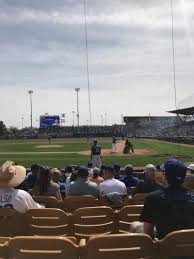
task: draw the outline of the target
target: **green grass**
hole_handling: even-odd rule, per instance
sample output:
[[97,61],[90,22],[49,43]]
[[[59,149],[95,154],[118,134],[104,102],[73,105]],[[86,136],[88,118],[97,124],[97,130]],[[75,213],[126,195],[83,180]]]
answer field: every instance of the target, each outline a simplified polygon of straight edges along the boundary
[[[61,147],[55,148],[50,147],[46,149],[37,149],[36,146],[43,145],[48,145],[48,140],[16,140],[0,141],[0,152],[6,153],[12,152],[17,153],[15,154],[0,154],[0,165],[6,160],[12,160],[27,167],[34,163],[40,163],[45,164],[52,167],[57,167],[64,168],[68,164],[87,164],[90,159],[89,156],[86,156],[75,153],[71,154],[38,154],[37,152],[53,152],[77,152],[91,149],[90,148],[90,143],[87,142],[86,139],[54,139],[53,144],[61,145]],[[181,146],[178,148],[176,144],[159,142],[150,140],[141,140],[135,139],[131,141],[136,149],[146,149],[153,150],[157,151],[157,154],[141,156],[119,156],[115,157],[111,156],[103,157],[102,161],[104,164],[111,165],[115,163],[119,163],[123,166],[129,162],[135,166],[144,166],[148,163],[159,164],[164,162],[167,158],[160,156],[163,154],[167,154],[188,155],[193,158],[187,159],[183,159],[184,162],[189,162],[194,161],[194,146]],[[98,140],[102,147],[103,148],[111,148],[111,138],[99,138]],[[35,152],[34,154],[17,154],[19,152]]]

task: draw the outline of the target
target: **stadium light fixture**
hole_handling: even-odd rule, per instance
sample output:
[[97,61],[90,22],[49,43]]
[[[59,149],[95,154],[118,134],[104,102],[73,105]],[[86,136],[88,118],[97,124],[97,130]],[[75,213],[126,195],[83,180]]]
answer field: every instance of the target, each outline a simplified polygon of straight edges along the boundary
[[31,129],[33,127],[32,122],[32,98],[33,90],[29,90],[28,93],[30,97],[30,104],[31,110],[30,114],[31,122]]

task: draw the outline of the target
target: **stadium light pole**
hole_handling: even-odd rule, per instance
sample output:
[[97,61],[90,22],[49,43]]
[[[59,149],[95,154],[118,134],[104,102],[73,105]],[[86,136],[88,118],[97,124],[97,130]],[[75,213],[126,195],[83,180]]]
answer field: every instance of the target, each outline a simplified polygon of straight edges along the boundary
[[22,130],[24,127],[24,117],[22,115]]
[[29,90],[28,93],[30,97],[30,101],[31,111],[30,117],[31,119],[31,129],[33,125],[32,124],[32,98],[33,90]]
[[73,117],[73,128],[74,126],[74,119],[75,111],[74,110],[72,111]]
[[75,90],[77,94],[77,116],[76,114],[77,118],[77,125],[79,128],[79,116],[80,118],[79,111],[79,94],[80,88],[75,88]]
[[107,126],[107,113],[105,113],[105,126]]
[[103,115],[101,115],[101,119],[102,125],[103,127]]

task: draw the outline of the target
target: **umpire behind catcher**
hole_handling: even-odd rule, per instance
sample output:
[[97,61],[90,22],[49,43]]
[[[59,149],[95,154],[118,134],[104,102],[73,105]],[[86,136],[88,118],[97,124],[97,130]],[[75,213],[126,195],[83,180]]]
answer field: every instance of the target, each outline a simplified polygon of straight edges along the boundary
[[100,168],[101,164],[101,149],[100,145],[98,145],[96,138],[93,142],[93,144],[91,150],[91,156],[92,166],[93,168],[96,167]]

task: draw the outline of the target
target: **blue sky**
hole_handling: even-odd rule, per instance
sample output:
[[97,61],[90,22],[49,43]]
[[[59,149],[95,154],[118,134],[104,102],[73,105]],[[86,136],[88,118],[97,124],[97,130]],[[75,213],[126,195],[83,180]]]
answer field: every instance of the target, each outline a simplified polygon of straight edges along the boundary
[[[80,86],[80,124],[86,124],[89,117],[88,111],[85,48],[84,13],[83,0],[46,0],[42,1],[36,0],[0,0],[0,68],[1,72],[0,81],[1,100],[0,105],[0,120],[4,121],[7,126],[16,126],[21,127],[22,115],[24,119],[24,126],[30,125],[30,119],[29,114],[30,110],[28,90],[33,88],[33,122],[36,126],[39,116],[45,113],[56,114],[66,113],[68,126],[72,124],[72,110],[76,110],[76,99],[74,88]],[[171,32],[170,0],[86,0],[87,6],[88,39],[89,53],[89,65],[91,88],[92,114],[92,124],[101,124],[101,115],[108,114],[107,119],[109,124],[121,122],[121,115],[166,115],[165,111],[174,109],[174,99],[172,65]],[[186,106],[188,102],[183,100],[188,100],[192,104],[193,98],[186,98],[193,94],[194,64],[194,2],[190,0],[174,0],[175,26],[175,54],[177,77],[177,101],[182,106]]]

